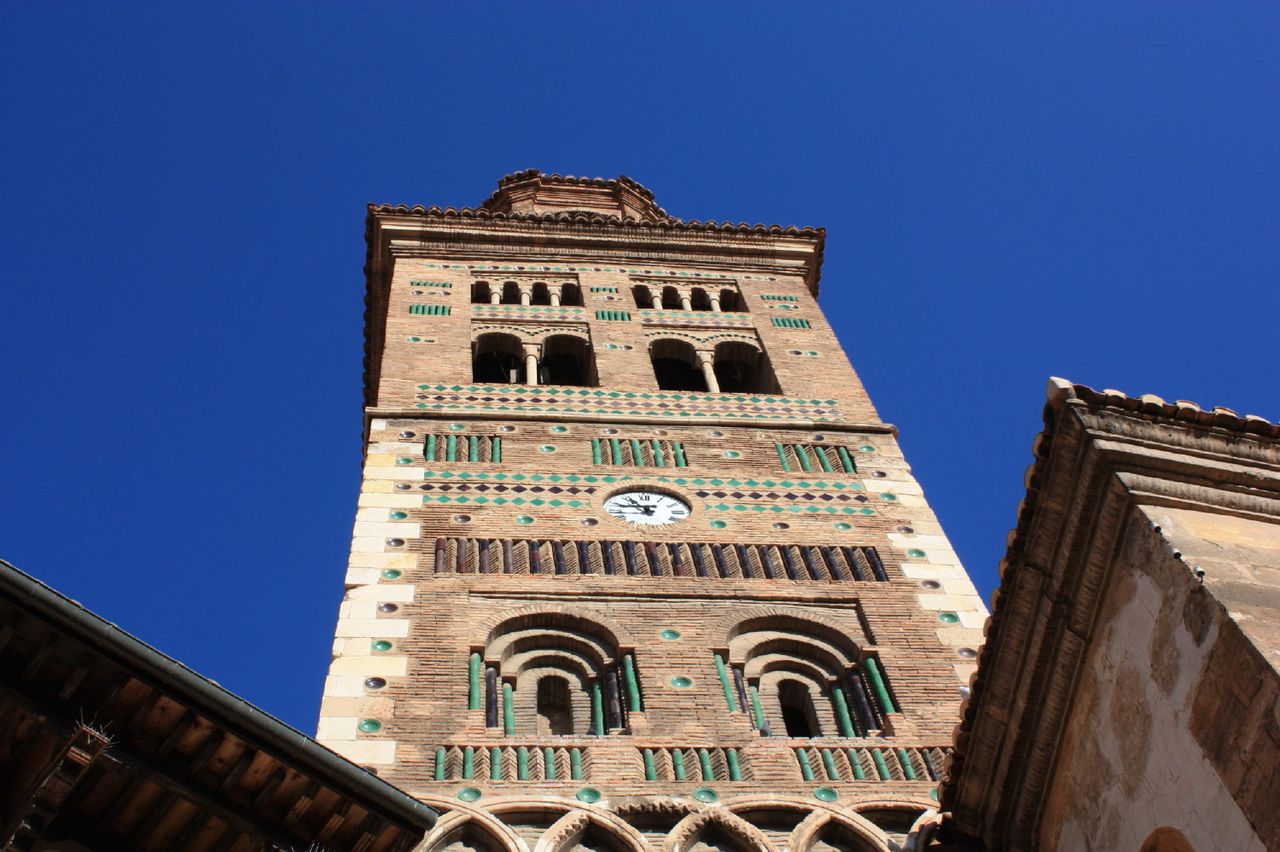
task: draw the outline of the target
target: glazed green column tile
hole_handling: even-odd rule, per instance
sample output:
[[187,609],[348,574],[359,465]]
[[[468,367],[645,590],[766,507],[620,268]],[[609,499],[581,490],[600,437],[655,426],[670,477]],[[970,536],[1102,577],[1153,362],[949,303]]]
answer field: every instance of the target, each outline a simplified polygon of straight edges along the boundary
[[645,776],[645,780],[652,781],[657,780],[657,776],[656,767],[653,750],[649,748],[643,749],[643,760]]
[[631,449],[634,466],[643,466],[643,459],[640,441],[634,438],[629,440],[629,444]]
[[891,780],[891,774],[882,752],[878,747],[871,749],[872,757],[881,780]]
[[633,656],[629,654],[623,657],[624,680],[628,701],[628,709],[632,712],[642,712],[640,693],[637,680]]
[[837,720],[842,736],[849,737],[855,736],[855,730],[853,726],[843,688],[835,685],[832,690],[833,701],[835,706]]
[[827,454],[824,448],[820,447],[815,448],[815,454],[823,471],[829,472],[833,472],[833,468],[830,463],[827,457]]
[[775,450],[781,465],[781,469],[785,472],[790,472],[790,467],[784,445],[780,443],[775,443]]
[[892,713],[897,712],[887,689],[878,661],[875,657],[870,656],[865,659],[865,664],[868,675],[884,713]]
[[866,775],[857,752],[854,748],[847,749],[846,755],[854,775],[855,780],[865,780]]
[[468,710],[476,710],[481,708],[481,673],[482,659],[480,653],[474,653],[470,655],[468,679]]
[[713,781],[715,780],[713,767],[709,753],[705,747],[698,749],[698,758],[703,781]]
[[462,775],[463,779],[472,779],[474,775],[474,747],[468,746],[464,748]]
[[512,686],[508,683],[504,683],[502,688],[503,710],[503,719],[504,735],[509,736],[515,734],[515,720],[513,704]]
[[446,776],[446,749],[438,746],[435,750],[434,780],[439,781],[445,780]]
[[502,460],[502,437],[494,437],[492,440],[491,461],[495,463],[500,463]]
[[837,453],[844,471],[851,473],[856,472],[856,467],[846,448],[842,446],[837,448]]
[[612,464],[616,466],[622,466],[621,444],[619,439],[611,438],[609,442]]
[[802,470],[809,473],[812,469],[812,465],[806,448],[800,444],[796,444],[794,448],[798,460]]
[[469,437],[468,444],[468,461],[474,462],[479,460],[479,437],[474,435]]
[[582,780],[583,776],[582,757],[580,749],[576,747],[570,749],[570,770],[571,780]]
[[496,747],[491,747],[489,751],[489,761],[490,765],[489,772],[489,776],[491,780],[502,780],[502,757],[500,748]]
[[906,750],[902,748],[897,748],[896,754],[903,771],[904,776],[906,780],[916,780],[917,776]]
[[814,781],[814,774],[811,766],[809,762],[808,754],[806,748],[797,748],[795,753],[802,775],[803,781]]
[[730,712],[737,712],[737,707],[736,702],[726,669],[725,663],[722,655],[718,653],[714,655],[714,660],[717,673],[728,708]]
[[591,696],[592,722],[595,735],[602,736],[607,734],[604,721],[602,686],[598,678],[592,685]]
[[424,454],[425,461],[435,461],[435,459],[437,448],[437,436],[434,434],[430,434],[427,438]]
[[665,467],[665,457],[661,446],[661,442],[657,439],[652,439],[650,442],[655,465],[659,467]]
[[675,466],[680,467],[687,467],[687,462],[682,442],[673,442],[672,449],[675,460]]
[[600,438],[592,438],[591,441],[592,463],[599,466],[602,462]]
[[524,746],[520,746],[517,750],[517,780],[528,780],[529,772],[529,757],[528,748]]
[[829,780],[834,781],[840,780],[833,755],[830,749],[824,748],[820,752],[823,765]]
[[546,746],[543,750],[544,780],[555,780],[557,771],[555,758],[554,749]]
[[757,688],[753,686],[749,688],[749,691],[755,726],[757,730],[763,730],[764,724],[764,715]]
[[674,780],[681,781],[686,779],[686,770],[684,762],[684,755],[681,749],[674,749],[672,752],[672,759]]
[[730,748],[726,750],[726,756],[728,767],[730,781],[742,781],[742,775],[738,752],[736,748]]

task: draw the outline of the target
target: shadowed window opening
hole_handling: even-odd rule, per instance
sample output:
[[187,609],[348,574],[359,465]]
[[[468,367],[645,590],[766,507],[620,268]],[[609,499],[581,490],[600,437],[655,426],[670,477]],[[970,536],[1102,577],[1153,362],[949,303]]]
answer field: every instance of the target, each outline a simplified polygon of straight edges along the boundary
[[579,338],[566,335],[553,335],[545,340],[543,346],[543,355],[539,372],[539,383],[549,385],[576,386],[595,386],[597,382],[589,344]]
[[472,381],[479,384],[518,384],[525,382],[521,344],[518,338],[512,335],[498,333],[482,334],[473,345],[473,358]]
[[749,344],[737,342],[724,342],[715,348],[714,370],[721,393],[746,393],[779,394],[781,390],[767,356],[762,352]]
[[697,355],[691,344],[677,340],[659,340],[652,343],[650,347],[650,355],[658,385],[661,390],[703,392],[708,390],[705,379],[697,364]]
[[778,697],[787,737],[797,737],[808,738],[822,735],[821,729],[808,687],[804,683],[794,680],[783,680],[778,685]]
[[564,678],[556,676],[545,676],[537,681],[536,711],[538,719],[537,726],[539,734],[570,735],[574,733],[570,690],[568,682]]

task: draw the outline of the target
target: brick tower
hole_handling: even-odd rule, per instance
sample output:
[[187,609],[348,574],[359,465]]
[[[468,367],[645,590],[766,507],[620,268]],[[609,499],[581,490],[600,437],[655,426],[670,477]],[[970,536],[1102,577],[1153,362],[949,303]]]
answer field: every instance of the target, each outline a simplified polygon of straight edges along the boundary
[[987,613],[899,452],[893,428],[880,420],[817,303],[824,230],[676,220],[635,181],[572,178],[527,171],[503,178],[495,194],[475,209],[370,206],[367,219],[366,448],[361,495],[317,737],[445,814],[424,849],[890,849],[930,824],[936,787]]

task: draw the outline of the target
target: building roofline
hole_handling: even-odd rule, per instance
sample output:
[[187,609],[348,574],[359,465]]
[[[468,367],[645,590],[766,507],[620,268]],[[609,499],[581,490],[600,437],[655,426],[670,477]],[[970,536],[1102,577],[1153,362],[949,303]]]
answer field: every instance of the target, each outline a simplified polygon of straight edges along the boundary
[[370,811],[386,815],[426,832],[437,822],[438,812],[211,680],[204,677],[6,561],[0,559],[0,595],[9,597],[19,604],[24,612],[51,624],[101,653],[237,736],[303,772],[330,782],[335,790],[351,798]]

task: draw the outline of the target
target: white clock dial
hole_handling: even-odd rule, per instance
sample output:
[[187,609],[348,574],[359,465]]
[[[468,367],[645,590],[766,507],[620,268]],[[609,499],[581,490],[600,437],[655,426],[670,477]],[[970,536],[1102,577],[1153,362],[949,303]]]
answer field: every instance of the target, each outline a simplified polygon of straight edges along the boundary
[[666,493],[641,490],[634,490],[613,495],[605,500],[604,508],[613,517],[636,524],[651,525],[664,525],[676,523],[689,517],[690,511],[689,505],[679,498]]

